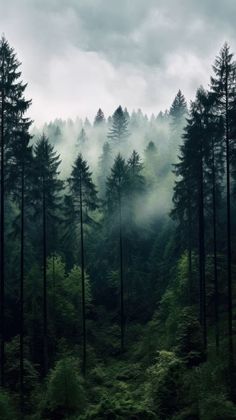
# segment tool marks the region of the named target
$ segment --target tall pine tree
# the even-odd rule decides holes
[[[69,179],[69,184],[74,207],[80,227],[80,257],[82,288],[82,312],[83,334],[83,363],[82,367],[84,376],[86,374],[87,354],[86,320],[86,304],[85,277],[84,234],[84,224],[88,224],[92,221],[88,212],[97,209],[97,192],[94,184],[92,180],[92,174],[89,170],[88,164],[83,158],[81,154],[79,154],[73,166],[70,178]]]

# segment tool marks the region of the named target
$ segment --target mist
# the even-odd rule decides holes
[[[182,140],[182,132],[185,122],[185,117],[178,120],[177,127],[173,125],[173,119],[170,113],[170,109],[149,117],[139,109],[130,111],[124,108],[124,113],[128,123],[128,137],[116,147],[108,137],[109,131],[112,125],[113,115],[107,115],[102,124],[98,125],[86,118],[82,119],[78,117],[74,120],[70,119],[66,120],[57,119],[40,127],[32,127],[33,144],[37,141],[43,133],[47,136],[61,160],[60,171],[60,178],[66,181],[69,177],[76,158],[80,152],[87,162],[93,175],[93,179],[100,195],[100,179],[102,169],[98,165],[103,152],[104,143],[110,144],[112,157],[109,168],[110,170],[118,153],[127,161],[134,149],[140,156],[143,167],[142,173],[147,178],[147,191],[138,198],[135,203],[136,213],[136,218],[139,224],[144,224],[160,217],[168,216],[172,206],[172,200],[174,181],[173,166],[178,160],[178,153]],[[156,147],[155,155],[147,157],[146,150],[151,143]],[[106,177],[111,174],[109,170],[103,180],[106,186]],[[150,174],[150,167],[156,168]]]

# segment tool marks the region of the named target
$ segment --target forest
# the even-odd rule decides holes
[[[235,357],[236,297],[236,63],[229,45],[225,42],[215,59],[207,88],[200,86],[193,101],[189,105],[180,89],[167,110],[147,117],[141,109],[130,111],[122,104],[109,116],[104,116],[101,105],[93,121],[79,118],[66,120],[58,119],[39,127],[27,116],[31,105],[16,52],[3,35],[0,41],[0,332],[0,420],[28,419],[107,420],[137,419],[178,420],[236,420],[236,362]]]

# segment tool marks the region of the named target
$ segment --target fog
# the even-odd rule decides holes
[[[178,129],[173,128],[172,120],[168,110],[161,112],[157,115],[152,114],[150,118],[143,113],[141,109],[130,111],[124,108],[124,110],[128,123],[128,137],[119,145],[115,148],[108,136],[109,131],[112,124],[112,115],[105,116],[104,123],[97,125],[87,119],[83,120],[78,117],[74,120],[70,119],[65,121],[58,119],[39,127],[34,126],[32,130],[33,142],[37,140],[43,132],[47,136],[62,160],[60,168],[60,177],[65,180],[69,177],[74,162],[78,154],[82,153],[83,157],[87,162],[93,174],[93,179],[97,187],[99,193],[101,193],[100,177],[106,177],[101,172],[99,164],[103,151],[104,142],[110,143],[112,158],[111,165],[118,153],[127,161],[133,150],[137,151],[140,155],[143,166],[143,174],[148,185],[145,196],[140,196],[135,204],[137,221],[140,223],[145,223],[155,218],[169,213],[171,207],[174,181],[173,170],[173,164],[177,162],[179,146],[182,141],[181,136],[184,120],[179,121]],[[155,153],[147,156],[147,148],[150,143],[153,143],[156,150]]]

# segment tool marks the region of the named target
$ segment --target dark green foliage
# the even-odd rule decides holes
[[[196,316],[194,308],[190,307],[186,307],[188,308],[183,308],[182,312],[180,316],[179,322],[176,334],[176,354],[185,362],[187,366],[191,367],[200,364],[205,358],[204,346],[203,345],[201,327],[199,322]]]
[[[148,371],[148,377],[147,396],[150,400],[150,404],[154,407],[157,414],[160,419],[165,419],[170,418],[181,409],[181,395],[183,391],[181,381],[183,370],[182,362],[171,352],[162,351],[157,355],[156,362]]]

